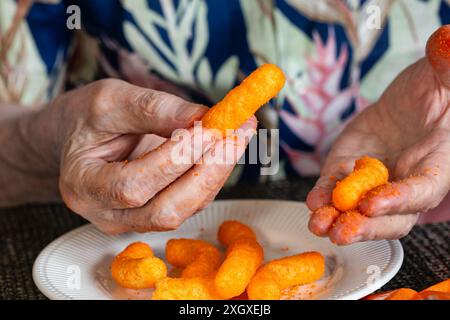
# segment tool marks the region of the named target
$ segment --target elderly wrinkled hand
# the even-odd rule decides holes
[[[450,25],[442,27],[431,36],[427,45],[426,58],[421,59],[403,71],[387,89],[378,101],[369,107],[349,124],[334,144],[323,167],[320,179],[308,196],[307,203],[310,209],[314,210],[331,203],[331,194],[337,180],[341,179],[352,170],[355,160],[365,155],[376,157],[387,164],[393,183],[389,186],[367,196],[359,204],[359,214],[348,215],[346,223],[337,223],[332,219],[321,219],[320,211],[312,214],[310,224],[318,235],[327,236],[336,244],[346,244],[366,240],[399,238],[407,234],[416,222],[420,213],[424,213],[438,205],[450,189],[450,109]],[[350,239],[343,234],[348,228],[347,224],[354,224],[356,231]]]
[[[109,233],[132,231],[142,232],[177,228],[183,221],[213,200],[244,151],[250,136],[240,135],[222,139],[207,131],[192,129],[194,121],[201,119],[206,111],[206,107],[190,103],[173,95],[134,86],[119,80],[102,80],[61,96],[54,100],[44,112],[58,115],[57,137],[55,142],[60,170],[59,186],[62,197],[69,208],[86,218],[102,230]],[[185,128],[189,138],[179,139],[168,139],[175,130]],[[242,128],[253,134],[256,126],[255,118],[251,118]],[[193,161],[174,161],[174,154],[190,154]],[[226,161],[212,161],[217,154],[225,154]]]

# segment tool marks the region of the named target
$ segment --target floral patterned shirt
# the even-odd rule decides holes
[[[79,83],[93,80],[96,61],[105,76],[121,78],[137,85],[171,92],[192,100],[211,105],[259,65],[266,62],[277,63],[286,73],[287,83],[282,93],[258,114],[261,125],[268,128],[280,128],[282,170],[273,179],[294,175],[309,176],[318,174],[321,163],[332,142],[349,120],[377,98],[400,71],[424,55],[425,43],[430,34],[442,24],[450,23],[450,0],[176,0],[80,0],[76,1],[50,0],[0,0],[0,101],[20,102],[24,106],[47,101],[64,90],[68,81]],[[253,181],[261,179],[259,165],[246,165],[237,169],[231,179],[235,182],[241,179]],[[68,28],[66,23],[74,4],[78,6],[84,31],[90,38]],[[84,49],[79,43],[88,44]]]

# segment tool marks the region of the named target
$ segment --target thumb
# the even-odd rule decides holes
[[[429,62],[433,68],[438,77],[445,86],[450,87],[450,25],[444,25],[432,34],[428,40],[426,48],[426,55]]]
[[[188,128],[192,127],[195,121],[201,119],[208,109],[207,107],[189,102],[172,94],[136,86],[123,81],[109,79],[100,81],[92,85],[93,97],[93,101],[91,109],[92,116],[92,121],[101,131],[105,131],[116,134],[154,134],[168,138],[175,129]]]

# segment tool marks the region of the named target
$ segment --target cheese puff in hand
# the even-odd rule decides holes
[[[356,209],[361,198],[369,191],[374,188],[387,183],[389,177],[388,170],[382,162],[377,159],[365,156],[355,162],[355,166],[353,172],[351,173],[341,181],[337,183],[332,193],[332,201],[334,206],[339,210],[343,212]]]
[[[233,89],[219,102],[208,111],[202,119],[202,123],[205,128],[216,129],[220,131],[224,136],[228,133],[241,127],[247,120],[251,118],[258,109],[275,97],[285,84],[285,77],[282,71],[276,65],[270,64],[264,64],[257,69],[244,79],[241,84]]]

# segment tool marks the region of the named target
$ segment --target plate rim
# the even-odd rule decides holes
[[[62,239],[70,236],[76,233],[80,233],[85,229],[93,228],[98,230],[93,224],[89,222],[59,236],[53,240],[42,249],[34,261],[32,269],[32,277],[34,283],[41,293],[51,300],[74,300],[75,298],[67,295],[56,288],[51,283],[46,277],[43,269],[44,265],[44,260],[49,257],[49,253],[55,251],[59,246],[63,244]],[[377,240],[372,242],[378,242],[383,241],[388,243],[391,249],[391,257],[389,263],[386,267],[382,276],[376,282],[369,285],[366,283],[341,294],[334,299],[337,300],[357,300],[374,292],[390,281],[398,272],[403,265],[404,255],[404,251],[401,242],[397,240]],[[279,199],[250,199],[228,199],[214,200],[211,204],[227,202],[238,203],[247,202],[278,202],[294,204],[296,205],[300,204],[307,205],[304,201],[287,200]],[[209,206],[198,212],[200,213],[208,208]]]

